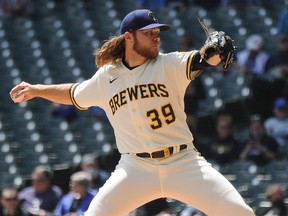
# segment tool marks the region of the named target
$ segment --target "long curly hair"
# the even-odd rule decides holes
[[[95,63],[97,67],[101,67],[107,64],[114,64],[121,59],[123,59],[125,55],[125,42],[124,35],[119,35],[121,36],[113,36],[108,39],[102,46],[103,47],[95,49],[94,53],[95,55]]]

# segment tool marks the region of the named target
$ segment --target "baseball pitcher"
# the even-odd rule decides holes
[[[244,201],[237,191],[227,179],[213,168],[197,151],[193,144],[193,137],[187,125],[184,109],[184,94],[189,82],[198,77],[203,69],[221,64],[225,70],[232,64],[235,47],[231,38],[222,31],[209,32],[207,25],[200,21],[207,35],[207,39],[201,49],[188,52],[159,53],[160,43],[160,32],[171,29],[169,25],[159,23],[153,12],[145,9],[131,11],[122,21],[120,28],[120,35],[112,37],[100,48],[95,51],[97,65],[99,69],[91,78],[81,83],[46,85],[22,82],[10,91],[10,95],[15,102],[22,102],[37,97],[64,104],[72,104],[80,110],[85,110],[92,106],[99,106],[104,109],[114,129],[118,149],[121,154],[121,158],[115,170],[90,204],[85,216],[124,216],[136,208],[152,200],[163,197],[168,197],[179,200],[200,210],[210,216],[254,216],[253,210]]]

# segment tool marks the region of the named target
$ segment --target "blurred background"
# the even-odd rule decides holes
[[[188,121],[195,138],[195,145],[205,153],[205,144],[208,138],[216,134],[216,122],[220,114],[228,114],[233,120],[233,135],[239,143],[239,154],[243,150],[250,133],[251,116],[257,114],[263,122],[274,117],[275,100],[280,97],[287,98],[287,69],[288,59],[287,50],[279,52],[279,43],[287,43],[288,27],[288,2],[283,0],[233,1],[210,1],[192,0],[180,1],[96,0],[27,0],[17,1],[1,0],[0,29],[0,187],[11,185],[20,189],[31,183],[31,173],[35,166],[40,164],[52,166],[54,174],[53,182],[58,185],[66,192],[69,187],[69,178],[72,173],[78,170],[84,154],[94,152],[99,155],[99,163],[102,169],[111,173],[120,157],[116,148],[113,130],[102,110],[96,106],[86,111],[78,111],[71,107],[62,106],[40,99],[35,99],[26,103],[14,104],[9,95],[10,88],[22,81],[45,84],[79,82],[91,77],[96,72],[94,50],[102,45],[103,41],[118,33],[120,23],[125,14],[137,8],[151,8],[160,22],[170,24],[174,29],[161,34],[162,39],[161,52],[184,51],[194,49],[200,49],[207,38],[198,21],[205,19],[211,30],[222,30],[234,39],[237,48],[234,67],[224,72],[217,68],[205,70],[196,83],[189,87],[186,100]],[[223,163],[207,155],[207,160],[230,180],[251,207],[257,210],[268,207],[265,191],[270,183],[280,183],[284,192],[286,205],[288,201],[288,152],[287,131],[272,160],[264,163],[259,163],[236,155],[230,163]],[[242,65],[240,52],[245,50],[254,50],[257,54],[264,51],[266,58],[260,65],[264,70],[248,69]],[[185,205],[172,199],[168,200],[175,212],[180,212]],[[268,58],[274,56],[273,66],[268,67]],[[260,39],[253,41],[251,35],[258,35]]]

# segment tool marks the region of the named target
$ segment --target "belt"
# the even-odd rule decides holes
[[[136,153],[136,156],[144,158],[165,158],[169,157],[174,154],[188,148],[188,145],[184,144],[182,144],[182,145],[174,147],[173,146],[165,148],[165,149],[158,151],[157,151],[150,153],[146,152],[140,153]]]

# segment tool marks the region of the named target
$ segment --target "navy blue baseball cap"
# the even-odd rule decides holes
[[[135,10],[126,15],[122,21],[120,27],[120,33],[123,34],[128,31],[141,30],[143,30],[155,28],[159,27],[161,32],[162,31],[168,30],[172,27],[170,25],[164,24],[159,23],[157,19],[154,14],[150,10],[144,9],[138,9],[140,10]]]
[[[274,102],[274,108],[279,109],[288,108],[288,101],[287,99],[283,97],[281,97],[277,98]]]

